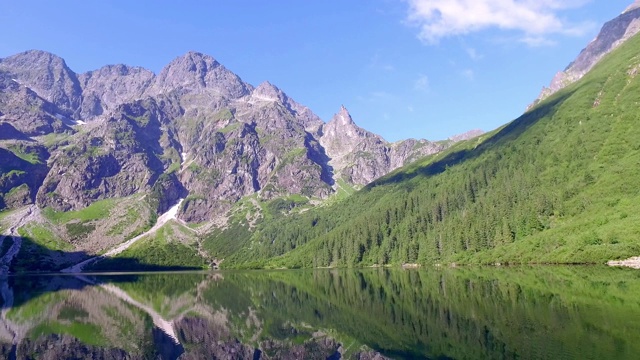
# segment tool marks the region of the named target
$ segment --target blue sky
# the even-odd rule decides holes
[[[438,140],[475,128],[491,130],[518,117],[558,70],[562,70],[598,32],[603,23],[620,14],[632,0],[322,0],[144,1],[62,1],[0,0],[0,58],[30,49],[46,50],[61,56],[74,71],[82,72],[117,63],[146,67],[157,73],[173,59],[191,50],[211,55],[246,81],[255,85],[267,80],[279,87],[295,100],[309,107],[327,122],[342,104],[348,108],[357,124],[392,141],[411,137]]]

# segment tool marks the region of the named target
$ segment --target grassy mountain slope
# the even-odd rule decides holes
[[[610,259],[629,257],[640,253],[640,140],[639,113],[640,95],[640,37],[635,37],[611,53],[580,81],[557,93],[511,123],[482,138],[464,142],[445,152],[425,159],[386,176],[340,203],[288,217],[262,222],[254,233],[236,231],[233,239],[220,234],[213,240],[233,242],[242,246],[241,250],[227,256],[224,265],[232,267],[259,267],[362,266],[382,264],[458,262],[467,263],[533,263],[600,263]]]

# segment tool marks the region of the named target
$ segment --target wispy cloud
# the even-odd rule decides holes
[[[382,60],[379,52],[375,53],[369,62],[368,67],[371,69],[377,70],[381,70],[389,72],[395,71],[395,67],[391,64],[383,62],[383,60]]]
[[[420,91],[424,92],[429,90],[429,79],[426,75],[420,74],[416,80],[414,82],[414,89]]]
[[[540,46],[546,42],[541,40],[552,34],[562,34],[572,36],[583,34],[591,25],[587,23],[573,24],[568,22],[559,16],[559,11],[568,9],[580,7],[591,0],[407,0],[409,4],[409,21],[420,26],[419,38],[428,43],[435,43],[444,38],[457,35],[462,35],[491,28],[522,32],[522,42]]]
[[[473,60],[479,60],[483,58],[483,55],[479,54],[476,50],[476,49],[469,47],[468,47],[465,49],[469,57]]]
[[[463,77],[470,81],[473,81],[475,78],[475,72],[471,69],[465,69],[460,72],[460,73]]]
[[[524,43],[531,47],[551,46],[556,44],[556,42],[543,36],[527,36],[520,38],[518,41]]]

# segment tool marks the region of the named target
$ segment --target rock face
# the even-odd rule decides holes
[[[471,139],[479,136],[485,133],[484,132],[484,131],[479,129],[475,129],[464,133],[453,136],[449,138],[450,141],[457,142]]]
[[[78,76],[82,92],[81,108],[79,110],[79,118],[87,121],[117,107],[118,105],[142,98],[144,93],[155,79],[155,75],[150,71],[139,67],[131,67],[124,65],[110,65],[95,71],[91,71]]]
[[[185,198],[179,217],[188,222],[206,222],[225,214],[241,198],[254,194],[261,200],[266,201],[295,194],[311,199],[324,200],[336,191],[338,182],[352,186],[363,185],[421,156],[440,151],[450,143],[411,139],[393,144],[357,126],[344,107],[326,124],[308,108],[296,102],[268,81],[254,88],[209,55],[190,52],[172,61],[157,76],[144,68],[112,65],[78,75],[69,69],[63,59],[49,53],[33,50],[0,60],[0,185],[0,208],[12,208],[31,203],[61,211],[79,210],[101,199],[116,199],[142,193],[158,213],[164,211],[180,198]]]
[[[31,90],[47,101],[55,105],[62,115],[69,117],[79,108],[81,102],[82,90],[76,74],[68,68],[63,59],[52,54],[42,51],[32,50],[4,59],[0,60],[0,70],[5,72],[11,74],[13,81],[23,85]]]
[[[329,165],[333,168],[334,180],[342,179],[351,184],[360,185],[366,185],[375,179],[420,157],[439,152],[446,148],[446,144],[420,140],[410,139],[394,143],[388,143],[380,136],[367,131],[357,126],[346,108],[342,106],[339,112],[326,124],[322,128],[322,134],[320,138],[320,143],[324,148],[329,159]]]
[[[543,100],[558,91],[582,78],[588,72],[606,55],[640,31],[640,2],[636,1],[619,16],[605,24],[597,36],[579,55],[565,70],[556,74],[548,88],[544,87],[539,96],[529,108]]]

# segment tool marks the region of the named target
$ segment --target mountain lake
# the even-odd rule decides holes
[[[423,359],[637,359],[640,353],[640,271],[599,266],[539,266],[535,267],[470,267],[414,269],[340,269],[60,275],[18,275],[2,278],[0,288],[3,303],[0,322],[0,358],[8,359]]]

